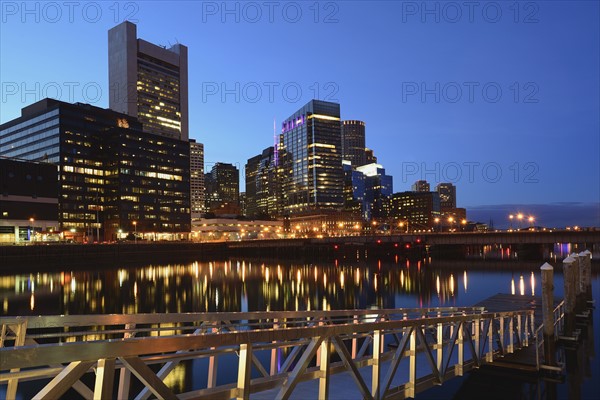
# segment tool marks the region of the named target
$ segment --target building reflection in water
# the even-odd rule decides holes
[[[413,262],[380,262],[368,264],[363,262],[329,264],[267,263],[244,260],[196,262],[185,265],[151,265],[139,268],[125,268],[94,271],[43,273],[0,277],[0,292],[3,315],[60,314],[202,312],[232,311],[361,309],[373,307],[383,308],[456,305],[458,297],[466,295],[471,273],[462,268],[462,287],[459,291],[460,280],[455,278],[456,270],[437,268],[425,261]],[[519,273],[519,294],[524,296],[526,284],[523,273]],[[531,295],[535,294],[535,275],[531,271]],[[511,293],[516,294],[514,275],[511,280]]]

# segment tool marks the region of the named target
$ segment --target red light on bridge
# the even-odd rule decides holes
[[[407,243],[405,246],[407,250],[408,249],[410,248],[410,244]]]
[[[377,242],[377,244],[381,244],[381,240],[378,239]]]
[[[398,244],[396,243],[395,242],[394,247],[398,247]]]
[[[336,249],[338,249],[338,245],[334,245],[334,249],[338,250]]]
[[[420,243],[421,241],[420,237],[419,239],[418,237],[416,240],[417,243]]]

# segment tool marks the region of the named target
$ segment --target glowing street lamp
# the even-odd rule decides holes
[[[134,229],[134,243],[137,244],[137,221],[133,221]]]
[[[518,213],[517,216],[517,218],[519,222],[519,230],[522,226],[521,225],[522,219],[523,221],[524,215],[522,213]]]
[[[528,218],[529,224],[530,222],[530,227],[533,228],[534,226],[535,218],[533,216],[529,216]]]
[[[454,221],[454,218],[453,217],[449,217],[448,219],[449,227],[449,231],[452,231],[452,225]]]
[[[513,227],[512,223],[514,218],[514,215],[512,214],[509,215],[510,225],[510,229],[512,232]]]
[[[433,219],[435,220],[434,221],[436,225],[436,229],[439,233],[439,227],[440,219],[441,218],[437,217]]]

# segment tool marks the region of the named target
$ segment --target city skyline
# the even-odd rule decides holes
[[[2,6],[1,55],[2,110],[0,124],[20,116],[20,108],[61,90],[59,100],[85,102],[108,108],[107,31],[133,12],[141,38],[169,47],[178,42],[189,47],[190,137],[205,145],[205,163],[230,162],[242,169],[247,159],[272,143],[273,116],[279,129],[282,119],[314,97],[341,103],[341,118],[366,121],[366,142],[396,181],[395,191],[408,190],[414,181],[426,178],[430,183],[453,182],[458,188],[458,205],[485,215],[486,206],[497,204],[536,215],[537,205],[554,205],[561,216],[576,207],[581,226],[600,224],[599,197],[598,110],[598,38],[597,3],[561,7],[560,3],[534,2],[537,7],[512,10],[502,3],[487,2],[501,6],[502,16],[499,20],[477,12],[470,17],[464,9],[461,20],[452,23],[452,10],[432,1],[432,9],[439,8],[437,15],[419,9],[422,3],[405,2],[401,4],[350,2],[324,2],[312,10],[307,3],[278,2],[287,14],[274,12],[272,24],[263,9],[262,19],[252,20],[251,8],[231,1],[228,15],[219,2],[181,3],[187,13],[183,15],[165,3],[137,3],[99,4],[101,17],[94,23],[89,14],[63,12],[58,21],[50,22],[54,14],[39,3],[38,23],[15,2],[16,10]],[[359,22],[373,34],[355,39],[351,29]],[[302,60],[301,52],[309,50],[319,61],[317,68]],[[41,46],[32,44],[42,32],[51,45]],[[385,10],[395,11],[399,28],[395,28]],[[563,37],[552,30],[558,21],[565,29]],[[300,6],[302,17],[294,22],[292,10]],[[431,67],[445,55],[445,68]],[[317,39],[324,34],[329,40],[321,47]],[[503,95],[496,101],[492,91],[499,88]],[[495,225],[506,224],[495,211]],[[290,97],[294,89],[301,88],[302,96]],[[402,33],[410,33],[415,41],[406,41]],[[458,90],[462,91],[462,98],[454,102]],[[45,68],[41,69],[35,60],[43,60]],[[412,57],[408,62],[398,52]],[[467,99],[472,88],[473,102]],[[396,53],[390,45],[399,45]],[[99,87],[100,96],[92,96]],[[287,95],[279,90],[288,87]]]

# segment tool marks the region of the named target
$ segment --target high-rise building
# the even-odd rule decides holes
[[[284,212],[289,215],[323,209],[341,210],[344,204],[341,141],[340,104],[316,100],[312,100],[289,117],[284,120],[280,137],[279,156],[281,167]]]
[[[430,192],[430,184],[425,180],[418,180],[411,186],[412,191],[417,192]]]
[[[342,158],[345,160],[350,161],[353,168],[366,164],[365,139],[365,124],[363,121],[353,120],[344,120],[341,125],[342,139]]]
[[[441,210],[443,212],[448,210],[455,209],[457,205],[456,198],[456,186],[451,183],[439,183],[436,187],[436,191],[439,193]]]
[[[275,156],[274,147],[267,148],[260,154],[249,159],[245,167],[246,199],[246,215],[250,217],[266,219],[278,216],[281,212],[279,205],[280,203],[278,193],[278,176],[275,161]]]
[[[181,44],[176,44],[168,48],[156,45],[137,38],[137,26],[127,20],[109,30],[108,37],[110,109],[135,117],[143,124],[144,131],[186,141],[188,140],[188,48]]]
[[[80,238],[100,235],[100,239],[114,239],[120,231],[151,235],[154,239],[190,232],[189,143],[183,141],[143,132],[142,126],[134,117],[82,103],[72,104],[50,99],[45,99],[22,109],[22,116],[0,126],[0,156],[13,157],[34,161],[45,161],[58,165],[58,216],[59,228],[68,235]]]
[[[436,218],[439,222],[440,212],[440,207],[439,194],[435,192],[410,191],[406,192],[394,193],[390,199],[390,216],[398,222],[408,224],[408,229],[412,231],[421,231],[435,228]]]
[[[190,188],[191,210],[192,218],[199,218],[205,210],[205,193],[204,170],[204,147],[202,143],[197,143],[194,139],[190,139]]]
[[[361,173],[365,176],[364,180],[365,184],[364,210],[364,214],[367,220],[387,218],[388,212],[388,198],[393,192],[393,177],[386,174],[382,165],[373,163],[358,167],[356,171]]]
[[[205,197],[206,199],[207,211],[216,212],[218,208],[226,208],[228,214],[234,214],[239,213],[239,172],[238,168],[231,164],[218,162],[213,165],[210,173],[205,174],[205,178],[206,192]]]

